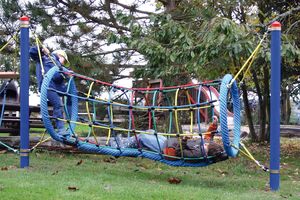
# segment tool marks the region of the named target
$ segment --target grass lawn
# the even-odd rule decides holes
[[[170,167],[160,163],[138,158],[122,158],[114,159],[108,156],[52,152],[37,150],[30,155],[30,167],[26,169],[19,169],[19,157],[11,153],[0,153],[0,200],[34,200],[39,199],[48,200],[101,199],[193,199],[218,199],[222,200],[249,199],[261,199],[265,200],[272,199],[300,199],[300,178],[299,174],[300,164],[300,139],[282,139],[281,172],[281,183],[279,192],[271,192],[268,188],[269,174],[264,172],[253,163],[242,156],[202,168],[192,168]],[[248,147],[260,161],[264,161],[268,166],[268,146],[252,145]],[[181,180],[179,184],[168,183],[170,178]]]

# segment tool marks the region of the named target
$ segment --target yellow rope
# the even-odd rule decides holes
[[[39,59],[41,67],[42,76],[44,76],[45,71],[44,68],[42,60],[41,50],[40,49],[40,45],[42,45],[42,44],[36,35],[35,39],[36,37],[36,44],[38,52]],[[43,49],[43,46],[42,47]]]
[[[45,139],[44,138],[44,137],[46,133],[46,131],[44,131],[41,138],[40,137],[40,141],[30,149],[30,151],[34,150],[36,148],[41,144],[51,139],[51,137],[49,137]]]
[[[35,37],[37,42],[37,46],[39,53],[40,58],[41,58],[39,47],[39,43],[42,47],[42,48],[46,48],[37,36],[36,34]],[[54,60],[50,54],[51,53],[46,52],[46,54],[55,66],[58,67],[56,62]],[[40,59],[41,65],[42,67],[43,65],[41,61],[41,59]],[[44,70],[43,67],[42,68],[42,70]]]
[[[50,141],[52,137],[49,137],[39,142],[34,146],[30,149],[30,151],[34,150],[36,148],[41,144],[47,142],[49,139]]]
[[[193,110],[190,110],[190,119],[191,117],[190,122],[190,132],[192,132],[193,128]],[[187,100],[188,98],[188,103],[191,104],[190,96],[188,90],[184,91],[186,92]]]
[[[108,135],[106,143],[107,146],[109,143],[109,142],[111,135],[111,129],[108,129]]]
[[[17,66],[18,64],[17,63],[17,59],[19,56],[19,48],[18,50],[16,46],[15,48],[15,52],[14,50],[15,56],[13,58],[13,66]],[[17,39],[16,35],[14,35],[14,39],[16,43],[18,42]]]
[[[256,160],[255,159],[253,156],[242,142],[240,142],[240,145],[243,147],[245,151],[249,156],[250,158],[251,156],[252,160]]]
[[[244,144],[240,142],[240,145],[245,149],[243,150],[241,149],[232,144],[231,146],[238,150],[239,151],[244,155],[251,160],[255,162],[255,164],[256,164],[266,172],[270,171],[269,170],[266,166],[262,165],[259,161],[254,158],[254,157],[246,147]]]
[[[246,152],[238,147],[232,144],[231,145],[231,146],[238,150],[240,152],[251,160],[255,161],[256,160],[252,157],[254,156],[251,156]]]
[[[113,108],[111,103],[109,104],[110,112],[110,116],[111,122],[109,123],[113,124]],[[106,143],[106,145],[108,145],[111,135],[112,130],[113,129],[109,128],[108,135]],[[109,95],[111,95],[110,92]]]
[[[5,44],[1,47],[0,52],[4,50],[6,47],[11,41],[16,39],[16,36],[17,34],[13,35],[6,43],[7,44]]]
[[[254,54],[252,59],[251,60],[251,61],[248,66],[240,82],[244,82],[243,81],[246,76],[247,73],[248,75],[251,65],[252,67],[252,64],[254,61],[258,52],[257,50],[255,53],[256,54]]]
[[[92,122],[92,119],[91,114],[89,110],[89,102],[86,102],[86,108],[88,116],[90,122]],[[88,94],[87,93],[87,98],[89,98],[92,90],[92,88],[94,84],[94,82],[92,82],[89,87]],[[90,128],[94,137],[95,140],[98,145],[98,141],[95,133],[94,128],[92,125]]]
[[[228,85],[229,89],[231,87],[234,82],[240,74],[248,64],[253,57],[254,59],[255,54],[256,55],[260,48],[263,42],[267,35],[267,32],[266,32],[263,37],[260,41],[259,43],[248,59],[246,61],[239,71],[238,72],[230,82]]]

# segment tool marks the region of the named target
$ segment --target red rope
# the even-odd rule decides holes
[[[135,124],[135,122],[132,108],[135,96],[135,91],[133,91],[132,94],[131,98],[129,111],[131,120],[132,128],[134,131],[136,129]],[[135,139],[136,139],[138,148],[141,148],[141,146],[136,133],[135,131],[132,133],[134,133]]]
[[[154,87],[156,88],[137,88],[131,87],[133,88],[126,87],[105,82],[95,79],[82,75],[74,73],[75,72],[64,72],[65,74],[76,77],[86,80],[92,81],[99,84],[110,86],[112,86],[116,88],[129,90],[136,91],[148,91],[161,90],[176,89],[181,88],[198,86],[202,84],[209,84],[215,82],[215,80],[211,80],[205,81],[198,83],[190,83],[182,85],[176,86]]]

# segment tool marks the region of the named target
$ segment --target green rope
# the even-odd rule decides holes
[[[15,149],[4,143],[0,141],[0,145],[4,146],[5,147],[9,150],[14,152],[15,153],[19,153],[19,150]]]

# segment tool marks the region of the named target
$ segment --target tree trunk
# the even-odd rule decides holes
[[[248,124],[250,132],[251,138],[252,141],[255,142],[257,141],[257,136],[255,132],[254,125],[253,127],[253,122],[252,118],[251,111],[248,98],[247,92],[247,88],[245,84],[243,84],[245,83],[241,84],[241,88],[243,93],[243,98],[244,106],[246,117]]]
[[[284,83],[282,89],[281,87],[282,92],[281,99],[281,117],[283,124],[289,124],[290,117],[291,111],[291,107],[289,99],[289,90],[285,84]]]
[[[289,96],[291,95],[288,95],[287,100],[287,119],[286,124],[289,124],[290,123],[291,111],[291,106]]]
[[[252,70],[253,81],[254,81],[258,97],[258,102],[259,110],[258,119],[260,127],[259,136],[259,140],[262,141],[264,141],[263,140],[265,133],[266,115],[265,101],[264,101],[261,90],[259,83],[259,81],[257,77],[256,71],[254,70]]]
[[[281,104],[281,121],[284,122],[286,121],[286,116],[287,112],[286,107],[287,109],[286,101],[287,91],[285,87],[285,85],[283,85],[283,87],[281,89],[282,93],[281,94],[280,106]]]

